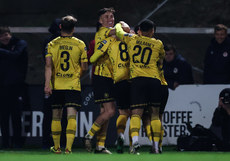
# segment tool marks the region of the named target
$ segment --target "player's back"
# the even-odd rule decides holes
[[[51,54],[53,63],[54,71],[52,79],[54,89],[71,89],[80,90],[80,65],[81,60],[86,59],[87,59],[86,50],[86,48],[84,42],[74,37],[61,37],[61,36],[51,41],[48,45],[48,54]]]
[[[111,62],[113,66],[113,79],[115,83],[119,82],[120,81],[129,79],[129,60],[128,49],[127,45],[123,42],[116,40],[116,38],[111,38],[112,40],[110,45],[107,51],[110,58]]]
[[[134,35],[128,43],[129,52],[130,58],[130,72],[131,78],[140,77],[145,77],[156,78],[160,80],[159,71],[157,64],[160,58],[162,58],[164,55],[163,45],[161,41],[156,39],[143,36]]]

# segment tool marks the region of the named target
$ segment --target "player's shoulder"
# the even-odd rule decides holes
[[[61,36],[58,37],[52,40],[48,43],[48,46],[53,46],[58,43],[59,43]]]
[[[124,36],[126,37],[135,38],[139,37],[135,34],[131,33],[125,33]]]
[[[112,29],[113,28],[104,27],[100,27],[98,31],[97,30],[96,35],[100,36],[103,35],[103,36],[108,34]]]
[[[152,38],[150,39],[156,43],[161,44],[163,44],[161,40],[160,39]]]
[[[84,41],[81,40],[75,37],[72,37],[72,40],[79,44],[85,45],[83,44],[85,44]]]

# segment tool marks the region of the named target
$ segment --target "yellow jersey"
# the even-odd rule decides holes
[[[76,90],[81,91],[80,80],[81,61],[82,62],[88,62],[87,56],[87,52],[86,47],[84,42],[74,37],[65,37],[59,36],[48,44],[48,50],[46,57],[52,57],[53,66],[52,73],[52,77],[51,82],[54,90]]]
[[[160,77],[161,85],[168,85],[166,79],[165,81],[164,72],[163,70],[158,71],[160,72]]]
[[[96,62],[95,66],[95,70],[94,74],[97,75],[101,76],[106,77],[112,78],[112,73],[113,71],[111,62],[107,53],[105,53],[102,57],[101,56],[97,62]],[[99,30],[95,35],[95,50],[98,49],[100,50],[105,44],[106,43],[105,40],[108,36],[110,31],[111,31],[111,28],[102,27],[101,26]]]
[[[99,57],[103,56],[104,53],[107,53],[109,56],[110,60],[112,64],[113,70],[112,77],[114,81],[114,83],[116,83],[120,81],[129,79],[129,60],[128,49],[126,44],[120,41],[113,37],[109,37],[103,41],[104,43],[103,47],[99,49],[96,49],[93,55],[90,59],[91,63],[93,63],[97,61]]]
[[[107,51],[108,54],[113,66],[113,77],[114,83],[116,83],[120,81],[129,79],[129,60],[128,49],[126,44],[120,41],[118,41],[114,38],[109,47]]]
[[[137,36],[139,35],[125,33],[122,29],[120,24],[116,26],[116,33],[119,38],[128,45],[128,51],[130,59],[130,77],[131,79],[137,77],[146,77],[155,78],[161,80],[160,77],[160,73],[157,65],[158,61],[163,59],[165,55],[163,44],[160,40],[156,40],[155,38],[151,38],[143,36]]]

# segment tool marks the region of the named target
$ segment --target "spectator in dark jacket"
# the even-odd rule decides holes
[[[211,41],[210,45],[207,50],[206,53],[204,61],[204,70],[203,83],[206,84],[230,84],[230,39],[227,35],[227,28],[225,25],[219,24],[215,26],[214,31],[214,37]]]
[[[15,148],[21,147],[21,110],[19,104],[23,90],[24,85],[27,71],[28,62],[27,47],[27,43],[24,41],[12,36],[8,27],[0,27],[0,72],[1,76],[0,83],[0,117],[2,137],[2,148],[9,148],[10,146],[17,147]],[[10,139],[9,128],[9,120],[11,116],[13,131],[13,140]]]
[[[230,151],[230,88],[225,88],[220,92],[219,99],[219,105],[216,109],[213,116],[212,121],[212,123],[210,129],[219,139],[220,141],[217,148],[220,150],[223,150]]]
[[[194,83],[191,65],[180,55],[178,54],[176,54],[176,49],[173,45],[169,44],[165,45],[165,57],[163,66],[164,74],[166,80],[169,88],[174,90],[176,88],[180,85],[185,84],[192,84]]]

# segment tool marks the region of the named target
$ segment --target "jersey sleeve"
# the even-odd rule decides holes
[[[128,43],[134,36],[134,34],[131,34],[127,33],[124,31],[123,30],[120,23],[119,23],[115,25],[116,31],[116,36],[122,41],[126,43]]]
[[[91,56],[90,61],[91,63],[95,63],[100,57],[104,55],[104,54],[107,50],[109,46],[111,43],[111,37],[106,38],[105,40],[101,41],[99,45],[95,50],[93,55]]]
[[[162,59],[163,60],[165,56],[165,52],[163,44],[159,39],[160,43],[160,48],[159,55],[160,59]]]
[[[47,48],[46,46],[47,49],[47,53],[46,51],[45,57],[49,57],[52,56],[52,49],[53,43],[51,41],[49,44],[48,42]]]
[[[87,54],[87,50],[86,46],[84,42],[82,42],[81,45],[81,54],[82,52],[81,56],[81,60],[80,58],[81,62],[88,62]]]

